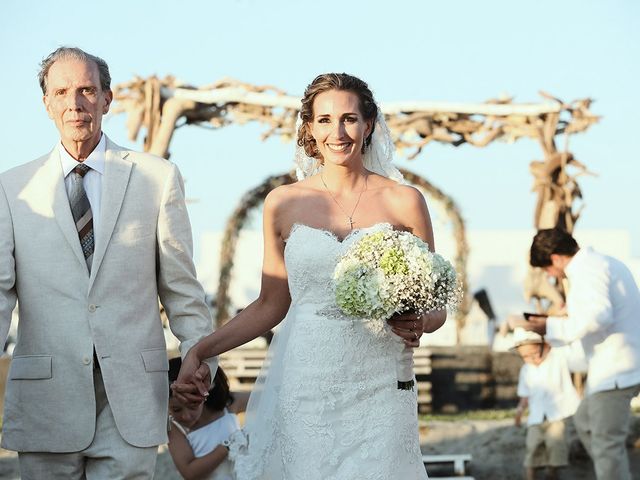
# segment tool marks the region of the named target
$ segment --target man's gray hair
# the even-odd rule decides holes
[[[40,70],[38,74],[38,78],[43,94],[47,95],[47,76],[50,68],[56,61],[70,59],[86,62],[94,62],[98,69],[101,88],[105,92],[110,90],[111,78],[107,63],[101,58],[90,54],[76,47],[60,47],[44,58],[40,64]]]

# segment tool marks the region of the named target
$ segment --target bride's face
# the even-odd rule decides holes
[[[370,132],[372,122],[364,119],[360,111],[359,98],[355,93],[348,91],[330,90],[325,92],[318,94],[313,103],[313,119],[311,125],[311,132],[316,142],[325,164],[330,163],[341,165],[351,164],[355,160],[362,162],[362,155],[361,150],[363,142]]]

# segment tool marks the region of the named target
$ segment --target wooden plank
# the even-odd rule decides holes
[[[531,103],[511,104],[469,103],[433,101],[398,101],[396,102],[387,102],[380,105],[382,111],[387,115],[395,115],[404,112],[454,113],[504,116],[511,115],[537,116],[542,114],[560,112],[563,107],[558,103],[545,102],[536,104]],[[185,99],[207,104],[244,103],[254,105],[286,108],[299,111],[301,98],[294,96],[249,91],[244,87],[224,87],[207,90],[161,87],[161,94],[164,99],[173,97],[181,99]]]
[[[436,477],[430,474],[429,478],[433,480],[475,480],[475,478],[470,476],[464,476],[444,477]]]
[[[469,454],[446,454],[442,455],[423,455],[423,464],[442,464],[453,463],[454,473],[458,476],[465,475],[465,462],[470,462],[473,457]]]

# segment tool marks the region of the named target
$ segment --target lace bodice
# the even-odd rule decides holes
[[[334,305],[334,294],[332,284],[332,278],[334,269],[341,256],[351,244],[365,234],[385,229],[392,229],[391,225],[387,223],[377,223],[372,226],[354,230],[341,241],[333,232],[296,223],[292,228],[286,243],[284,255],[288,276],[289,287],[292,301],[292,305],[309,304],[318,304],[328,306]]]

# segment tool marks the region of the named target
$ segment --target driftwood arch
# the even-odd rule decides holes
[[[295,182],[295,176],[291,173],[268,177],[263,183],[244,194],[240,201],[227,221],[221,244],[219,281],[216,296],[216,325],[220,325],[228,318],[230,301],[229,290],[238,237],[246,221],[250,211],[262,204],[269,192],[279,186]]]
[[[483,147],[495,141],[513,142],[526,138],[538,141],[542,151],[542,158],[531,162],[529,167],[533,177],[533,190],[538,196],[533,218],[534,228],[561,227],[571,232],[580,216],[582,195],[578,183],[578,177],[589,173],[585,165],[576,160],[568,148],[570,135],[585,131],[600,119],[590,111],[591,99],[585,98],[566,103],[542,91],[543,102],[537,103],[515,103],[511,97],[491,99],[483,103],[430,102],[422,101],[383,103],[381,107],[398,151],[407,151],[410,159],[416,158],[429,143],[435,141],[456,147],[466,143],[478,147]],[[158,78],[154,76],[145,79],[138,77],[114,87],[115,104],[113,113],[126,112],[129,135],[133,141],[145,129],[144,150],[168,158],[170,143],[176,129],[189,124],[217,129],[233,123],[259,122],[269,126],[262,139],[277,135],[286,140],[294,138],[300,99],[272,86],[256,86],[229,79],[223,79],[210,85],[196,87],[179,82],[174,77]],[[553,290],[541,273],[532,270],[525,286],[526,299],[548,299],[552,310],[559,308],[563,298],[561,285]],[[561,149],[557,147],[557,138],[563,138]]]
[[[216,322],[219,327],[228,319],[230,302],[229,291],[238,238],[250,212],[262,203],[270,191],[281,185],[295,182],[295,176],[291,173],[269,177],[262,183],[245,194],[240,201],[227,221],[221,244],[219,281],[216,297]],[[454,264],[464,289],[467,285],[467,272],[466,268],[468,253],[468,248],[463,220],[460,212],[453,199],[419,175],[404,169],[400,169],[406,180],[442,206],[452,226],[454,236],[456,243],[456,253]],[[464,295],[463,301],[458,310],[456,316],[458,331],[464,326],[464,320],[469,310],[470,302],[468,295]]]

